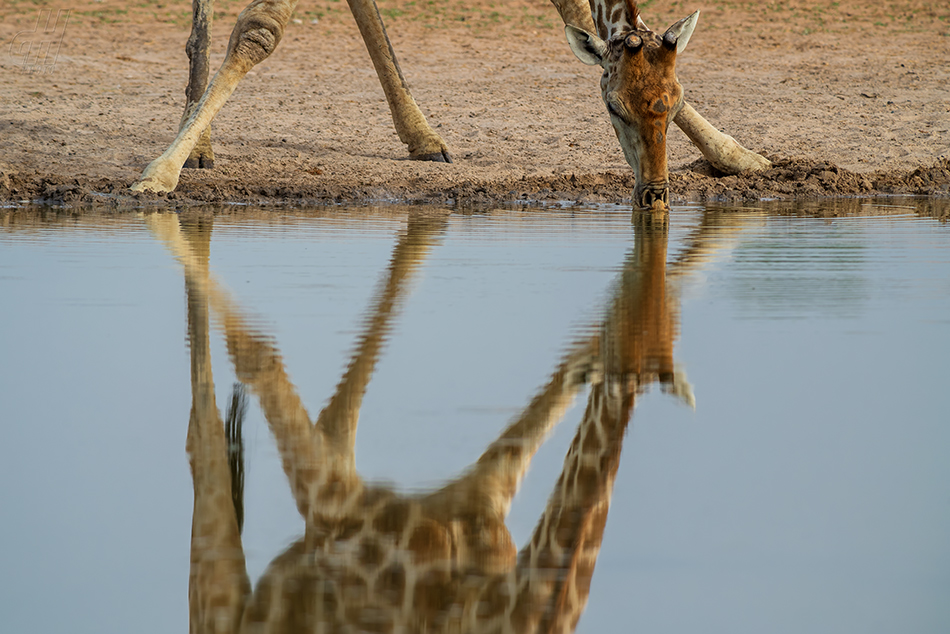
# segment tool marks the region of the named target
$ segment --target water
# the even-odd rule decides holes
[[[625,436],[597,565],[578,632],[950,632],[950,360],[950,225],[934,218],[935,201],[891,200],[827,203],[861,215],[798,216],[788,206],[675,208],[668,226],[634,223],[624,208],[510,211],[468,215],[396,208],[275,212],[236,211],[199,223],[195,215],[86,215],[20,210],[0,214],[0,509],[0,630],[12,632],[186,632],[193,511],[194,492],[186,445],[193,392],[192,362],[199,371],[195,394],[211,389],[223,417],[236,379],[234,360],[246,362],[252,345],[275,346],[288,378],[283,393],[296,393],[311,420],[327,405],[366,331],[383,343],[359,412],[355,466],[363,482],[413,496],[460,476],[546,385],[565,357],[573,363],[576,399],[532,462],[506,522],[517,549],[528,543],[556,482],[588,401],[637,402]],[[252,394],[244,426],[245,518],[241,549],[252,585],[305,530],[258,398]],[[213,440],[192,441],[193,456],[215,456]],[[264,374],[244,373],[250,391],[267,392]],[[487,570],[455,572],[475,586],[494,574]],[[342,550],[321,574],[352,563]],[[402,283],[385,287],[391,270]],[[623,432],[623,412],[611,424]]]

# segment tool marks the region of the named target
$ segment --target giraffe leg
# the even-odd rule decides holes
[[[378,10],[375,0],[347,0],[372,60],[381,84],[389,104],[398,136],[408,147],[412,159],[452,163],[447,146],[438,134],[433,131],[412,96],[407,83],[401,71]]]
[[[180,123],[180,130],[184,127],[190,116],[195,110],[200,99],[207,87],[210,62],[210,31],[213,18],[213,0],[193,0],[193,20],[191,34],[186,45],[186,53],[189,59],[189,80],[186,90],[186,105]],[[202,132],[197,143],[184,164],[185,168],[213,168],[214,156],[211,144],[210,126]]]
[[[231,36],[224,62],[212,79],[192,114],[188,118],[176,138],[164,153],[147,166],[139,180],[130,187],[134,191],[170,192],[176,188],[182,167],[210,123],[248,71],[271,54],[281,39],[286,25],[296,5],[296,0],[254,0],[240,15]]]
[[[596,33],[597,29],[593,21],[591,6],[587,0],[551,0],[565,25],[573,26],[583,30],[589,33]]]
[[[735,174],[745,171],[761,171],[771,167],[772,163],[762,156],[743,147],[732,137],[723,133],[713,126],[685,101],[683,107],[673,120],[716,169],[729,174]]]

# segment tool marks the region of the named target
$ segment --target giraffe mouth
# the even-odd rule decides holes
[[[669,210],[669,186],[667,182],[662,183],[648,184],[642,187],[637,187],[634,198],[636,203],[642,209],[651,209],[656,211]]]

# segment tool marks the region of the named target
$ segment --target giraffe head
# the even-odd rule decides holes
[[[590,0],[599,36],[571,25],[566,26],[566,34],[572,50],[581,61],[590,65],[600,65],[604,70],[601,81],[602,95],[625,156],[635,173],[634,205],[655,210],[668,210],[669,188],[666,148],[666,136],[670,124],[683,105],[683,91],[674,72],[677,55],[686,47],[698,20],[698,11],[672,25],[662,36],[650,30],[640,18],[636,3],[629,0]]]

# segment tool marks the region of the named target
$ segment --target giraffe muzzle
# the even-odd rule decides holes
[[[634,199],[641,209],[650,209],[658,211],[669,209],[669,186],[667,182],[662,183],[650,184],[636,188]]]

